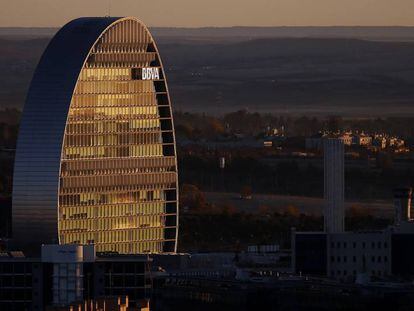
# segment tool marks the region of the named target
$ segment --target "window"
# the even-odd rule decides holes
[[[142,78],[141,69],[139,68],[132,68],[131,70],[131,74],[132,80],[141,80]]]

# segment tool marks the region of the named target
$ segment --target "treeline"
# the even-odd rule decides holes
[[[250,112],[246,110],[241,110],[220,116],[215,116],[203,114],[178,111],[174,113],[176,130],[178,138],[185,138],[194,140],[207,139],[217,139],[221,137],[236,134],[241,134],[247,136],[257,136],[266,135],[269,130],[276,129],[288,136],[311,136],[316,134],[321,131],[343,131],[347,130],[360,131],[372,133],[386,133],[392,135],[399,136],[406,139],[414,137],[414,117],[360,118],[344,118],[336,116],[324,117],[319,118],[310,116],[288,116],[265,113]]]
[[[178,139],[182,138],[195,140],[206,139],[216,139],[225,136],[237,134],[253,137],[267,135],[271,130],[275,129],[287,136],[294,137],[307,137],[316,134],[321,131],[356,130],[372,133],[385,133],[398,136],[407,139],[414,137],[414,117],[360,118],[344,118],[336,116],[324,117],[278,115],[267,113],[250,112],[246,110],[241,110],[219,116],[178,111],[174,112],[175,124],[175,128]],[[21,116],[21,111],[16,109],[5,109],[0,111],[0,146],[15,146],[18,131],[18,127]]]

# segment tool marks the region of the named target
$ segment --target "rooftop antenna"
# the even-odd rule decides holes
[[[108,1],[107,5],[108,3],[107,10],[107,17],[110,17],[111,5],[111,0],[108,0]]]

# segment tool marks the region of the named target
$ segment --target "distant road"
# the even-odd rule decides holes
[[[228,202],[241,210],[248,212],[254,212],[258,210],[260,206],[268,206],[272,210],[283,213],[290,204],[298,208],[300,212],[306,214],[321,215],[323,207],[324,201],[322,198],[317,198],[281,195],[254,194],[251,200],[241,200],[238,193],[205,192],[207,201],[213,203]],[[353,205],[357,205],[362,207],[370,212],[370,214],[392,218],[394,211],[393,206],[391,201],[377,200],[379,201],[347,201],[345,205],[347,209]]]

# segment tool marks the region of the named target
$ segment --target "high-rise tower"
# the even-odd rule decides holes
[[[324,197],[325,201],[324,218],[324,227],[326,232],[331,233],[344,232],[344,146],[342,140],[333,138],[328,138],[324,140]]]
[[[136,18],[80,18],[67,23],[51,40],[38,65],[31,84],[24,109],[17,146],[13,186],[13,236],[20,247],[37,246],[42,243],[79,244],[95,244],[98,252],[114,251],[120,253],[175,252],[176,248],[178,213],[177,205],[178,195],[175,139],[170,101],[165,75],[156,45],[146,26]]]

